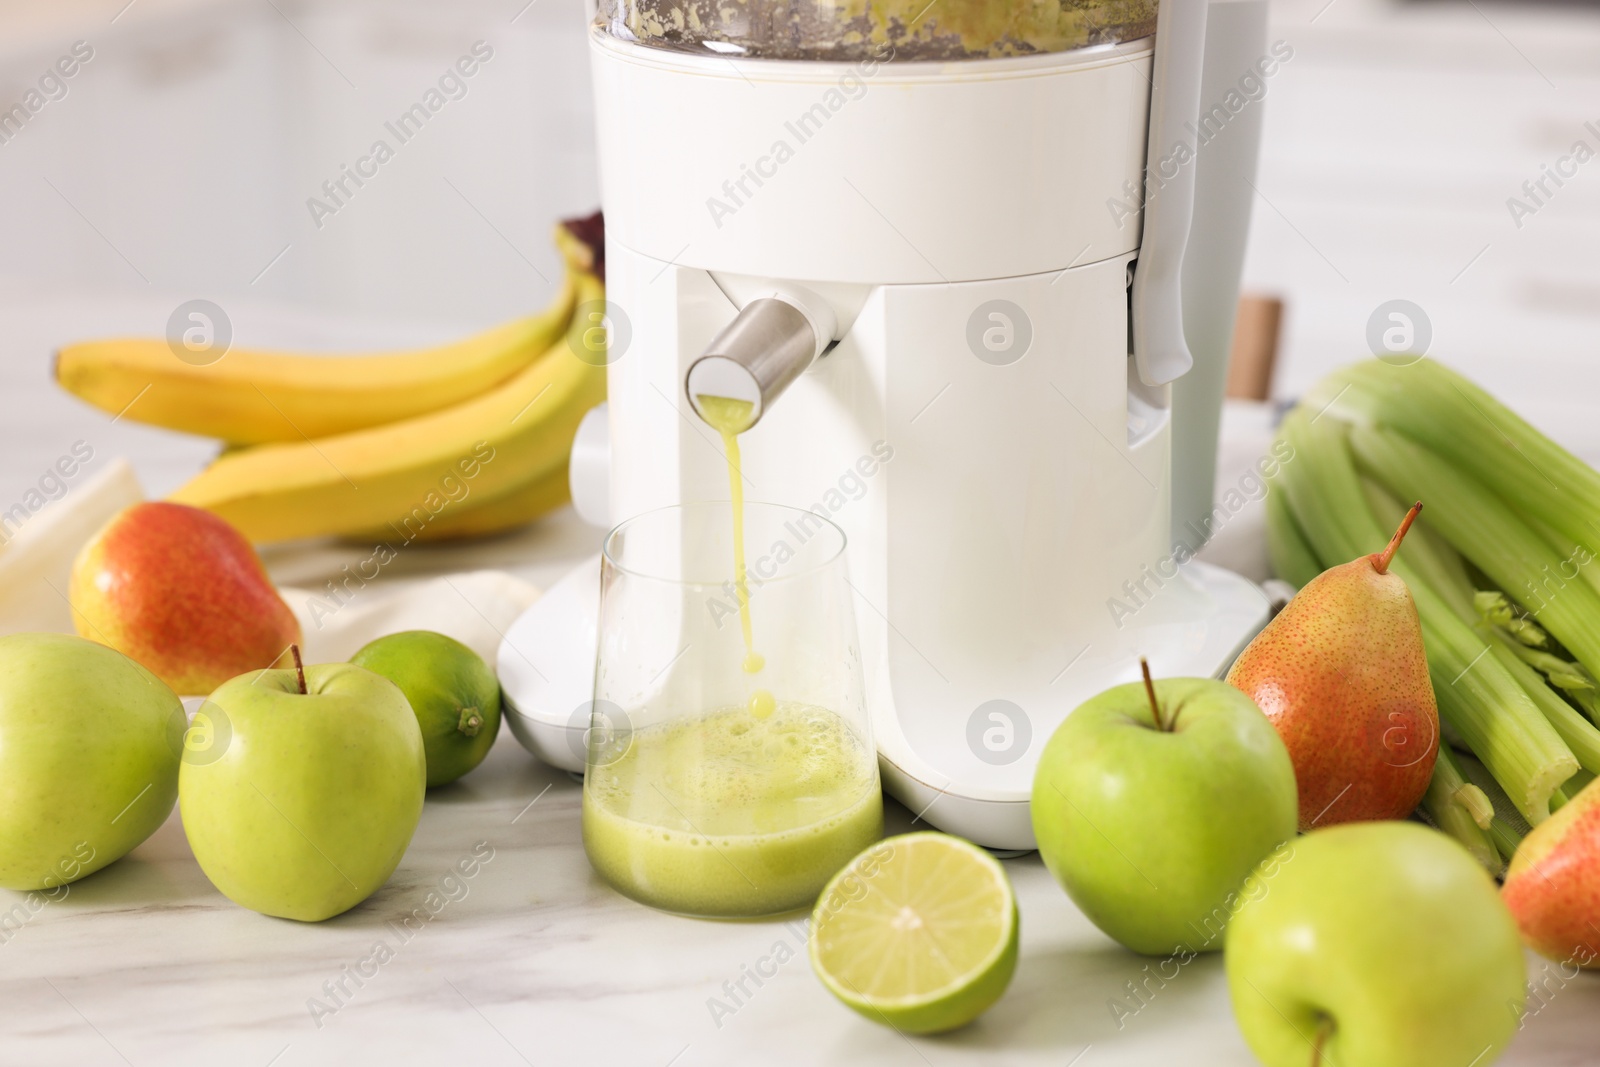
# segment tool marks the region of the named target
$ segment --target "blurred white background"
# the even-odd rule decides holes
[[[0,146],[0,411],[7,445],[0,459],[0,502],[13,500],[77,439],[91,442],[99,464],[114,454],[135,454],[148,491],[162,494],[186,478],[211,451],[207,444],[109,418],[61,393],[49,382],[50,351],[64,341],[114,333],[162,334],[170,310],[195,296],[217,301],[231,316],[235,344],[299,344],[352,348],[441,340],[542,306],[557,273],[548,233],[557,217],[590,212],[598,200],[582,0],[73,0],[49,4],[0,2],[0,109],[15,103],[79,40],[94,54],[39,113]],[[1245,287],[1284,296],[1289,310],[1275,393],[1290,398],[1331,365],[1366,355],[1366,320],[1381,302],[1400,297],[1418,303],[1433,321],[1433,352],[1475,376],[1591,460],[1600,460],[1600,421],[1589,414],[1600,378],[1600,158],[1587,164],[1519,228],[1505,202],[1581,139],[1600,152],[1600,9],[1587,4],[1276,0],[1273,33],[1296,52],[1268,87],[1265,141]],[[335,214],[316,226],[306,204],[480,39],[494,50],[481,72]]]

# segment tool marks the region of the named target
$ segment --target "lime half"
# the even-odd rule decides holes
[[[867,1018],[908,1033],[932,1033],[955,1029],[975,1019],[1001,996],[1013,976],[1017,960],[1019,919],[1012,888],[1001,865],[988,853],[962,839],[933,831],[887,838],[862,852],[834,877],[821,894],[813,914],[810,959],[819,978],[841,1001]]]

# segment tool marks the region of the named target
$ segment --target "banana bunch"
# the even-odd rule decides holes
[[[561,292],[546,311],[451,345],[421,351],[365,355],[320,356],[231,350],[217,363],[197,367],[176,359],[164,340],[95,342],[67,347],[57,355],[57,379],[72,392],[109,411],[128,407],[125,417],[220,438],[226,447],[215,461],[168,499],[217,513],[257,543],[332,535],[406,543],[488,535],[524,524],[568,501],[567,461],[578,424],[588,410],[605,399],[605,333],[592,328],[604,291],[593,234],[569,223],[556,230],[568,274]]]

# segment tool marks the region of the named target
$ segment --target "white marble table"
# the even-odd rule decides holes
[[[1108,1003],[1144,977],[1145,960],[1114,946],[1073,907],[1034,855],[1006,861],[1022,910],[1022,954],[1008,995],[973,1027],[939,1038],[906,1038],[854,1015],[833,1000],[809,971],[803,922],[705,922],[659,914],[619,896],[594,876],[582,852],[579,825],[580,788],[567,775],[536,763],[505,733],[487,762],[465,781],[431,793],[417,835],[398,872],[378,894],[348,914],[315,926],[267,918],[232,905],[207,882],[187,847],[178,815],[128,858],[72,886],[64,900],[46,906],[0,942],[0,1063],[8,1065],[229,1065],[233,1067],[375,1064],[577,1064],[693,1067],[702,1064],[982,1064],[1051,1065],[1248,1064],[1252,1061],[1234,1025],[1218,957],[1195,961],[1119,1028]],[[1558,992],[1526,1028],[1503,1063],[1549,1066],[1592,1063],[1600,1009],[1600,980],[1585,977]],[[475,855],[488,857],[470,879],[451,875]],[[891,805],[890,831],[907,829],[910,815]],[[749,995],[734,1001],[726,988],[743,980]],[[0,911],[22,900],[20,894],[0,893]],[[777,970],[758,987],[745,974]],[[713,997],[735,1011],[712,1014]]]

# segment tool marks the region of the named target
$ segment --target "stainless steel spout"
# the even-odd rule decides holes
[[[759,420],[765,411],[801,373],[805,372],[830,339],[820,339],[808,318],[794,304],[776,297],[762,297],[748,303],[689,368],[685,378],[686,395],[693,409],[704,418],[699,398],[707,396],[747,401],[752,404],[751,426]]]

